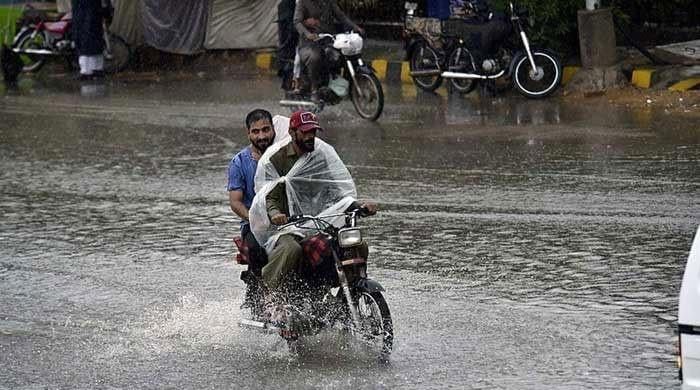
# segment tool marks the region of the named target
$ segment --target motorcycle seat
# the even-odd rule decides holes
[[[54,33],[63,34],[65,34],[70,26],[70,20],[60,20],[62,21],[52,22],[48,22],[44,24],[45,27],[47,31]]]

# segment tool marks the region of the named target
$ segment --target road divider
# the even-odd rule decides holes
[[[664,76],[666,72],[651,68],[639,68],[633,70],[631,75],[630,82],[634,87],[645,89],[656,87],[667,88],[673,91],[687,91],[693,89],[697,89],[700,85],[700,74],[693,74],[688,77],[677,76],[676,78]],[[413,80],[410,74],[410,69],[408,61],[398,61],[378,58],[371,61],[370,63],[377,76],[381,81],[389,83],[408,84],[413,84]],[[255,58],[256,67],[263,71],[272,71],[275,60],[275,53],[270,51],[256,51]],[[562,85],[569,83],[575,74],[580,70],[580,66],[565,66],[562,70]]]

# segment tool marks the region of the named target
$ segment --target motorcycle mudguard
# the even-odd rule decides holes
[[[370,74],[374,74],[375,72],[373,68],[369,64],[365,64],[363,65],[358,67],[357,70],[358,73]]]
[[[510,77],[512,77],[515,67],[521,56],[527,56],[526,52],[523,50],[519,50],[513,53],[513,58],[510,63],[507,75]],[[556,54],[550,50],[538,47],[531,47],[531,52],[544,52],[554,57],[554,58],[558,58]]]
[[[15,47],[19,42],[20,37],[23,37],[25,31],[29,30],[31,28],[28,26],[23,26],[15,35],[13,39],[12,46],[13,47]]]
[[[366,278],[364,279],[360,279],[355,282],[353,287],[359,291],[371,293],[376,292],[382,292],[386,290],[377,282],[371,279]]]

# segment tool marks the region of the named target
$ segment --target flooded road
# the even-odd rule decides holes
[[[340,351],[334,335],[321,335],[303,358],[290,355],[277,336],[261,335],[238,327],[243,288],[230,239],[239,226],[227,205],[226,168],[230,157],[246,144],[242,118],[256,106],[285,114],[276,104],[277,80],[243,76],[239,79],[214,80],[116,81],[100,87],[67,81],[25,80],[19,93],[7,94],[0,100],[0,369],[0,388],[189,388],[438,389],[679,389],[672,355],[680,280],[693,236],[700,222],[700,125],[660,111],[635,111],[613,108],[603,100],[563,100],[529,101],[516,97],[493,100],[425,95],[387,85],[387,107],[378,124],[359,120],[349,103],[327,109],[320,117],[327,130],[320,135],[335,147],[353,174],[361,197],[379,202],[381,213],[363,221],[370,238],[370,274],[387,288],[386,296],[394,318],[395,348],[389,365],[381,365],[354,349]]]

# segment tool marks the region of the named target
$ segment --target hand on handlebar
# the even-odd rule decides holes
[[[283,225],[287,223],[288,219],[286,215],[281,213],[278,213],[270,218],[272,223],[275,225]]]
[[[360,215],[367,216],[375,215],[377,213],[378,209],[378,205],[375,203],[370,202],[366,202],[361,205],[359,212],[360,210]]]

